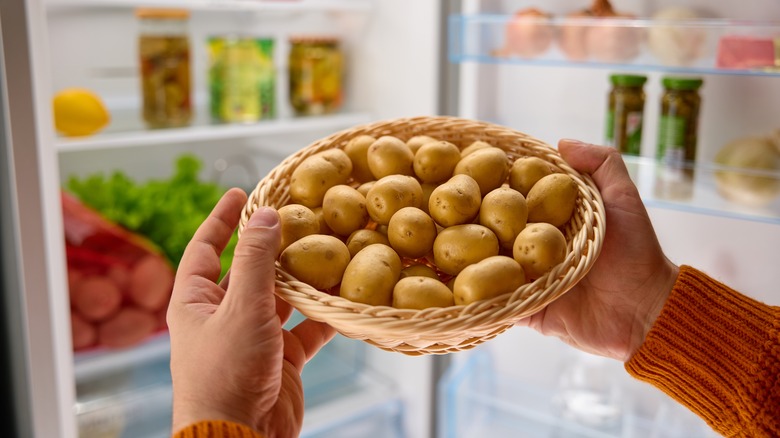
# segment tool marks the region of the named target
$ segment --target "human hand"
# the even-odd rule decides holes
[[[628,360],[643,342],[646,334],[659,314],[670,292],[678,274],[678,268],[665,257],[637,189],[631,180],[620,153],[614,148],[586,144],[573,140],[560,140],[559,152],[574,169],[591,175],[603,198],[606,214],[606,233],[600,255],[588,274],[568,292],[538,313],[521,321],[518,325],[526,325],[547,336],[554,336],[583,351],[624,361]]]
[[[305,364],[336,332],[327,325],[306,319],[289,331],[281,329],[292,313],[292,307],[274,295],[275,279],[275,262],[280,246],[281,234],[278,215],[274,209],[261,207],[252,215],[237,244],[230,273],[217,285],[221,270],[219,258],[239,221],[241,212],[247,198],[243,191],[234,188],[225,194],[195,234],[184,252],[177,274],[167,316],[171,341],[171,368],[173,383],[173,430],[177,431],[190,424],[204,420],[225,420],[247,425],[268,437],[297,437],[302,425],[304,401],[300,374]]]

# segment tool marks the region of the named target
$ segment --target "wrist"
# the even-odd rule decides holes
[[[648,288],[650,292],[644,305],[635,317],[635,329],[632,331],[635,335],[632,340],[631,345],[625,359],[626,362],[632,357],[641,346],[646,338],[648,333],[661,313],[676,282],[679,274],[679,267],[667,260],[666,259],[657,273],[652,277],[656,280],[652,286]]]
[[[193,402],[178,402],[174,401],[173,405],[172,422],[172,428],[173,432],[177,432],[193,424],[204,421],[222,421],[244,425],[256,431],[251,418],[241,412],[227,409],[221,409]]]

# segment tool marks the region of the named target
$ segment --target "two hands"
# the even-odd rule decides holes
[[[220,272],[219,256],[237,225],[247,196],[240,190],[231,190],[221,200],[188,245],[179,268],[168,313],[171,341],[171,365],[174,391],[173,410],[174,432],[201,420],[225,420],[246,425],[266,436],[297,436],[301,429],[304,403],[300,373],[306,361],[334,336],[334,330],[325,324],[306,320],[290,331],[281,329],[293,310],[273,294],[275,283],[274,264],[280,245],[279,217],[272,208],[260,208],[252,215],[237,246],[231,273],[217,285]],[[549,336],[555,336],[580,350],[625,361],[638,349],[662,308],[677,277],[678,269],[664,256],[644,206],[619,154],[615,149],[563,139],[559,144],[559,152],[574,169],[591,175],[601,192],[606,207],[607,231],[601,254],[589,274],[572,289],[541,312],[519,322]]]

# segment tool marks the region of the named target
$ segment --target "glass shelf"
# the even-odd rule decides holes
[[[150,338],[136,346],[124,349],[112,350],[101,348],[93,350],[75,353],[74,360],[75,379],[77,383],[97,378],[124,370],[142,366],[157,361],[168,359],[170,351],[170,338],[166,331]]]
[[[449,22],[449,57],[452,62],[505,63],[549,66],[588,67],[646,71],[650,70],[682,73],[772,76],[780,76],[780,22],[754,22],[706,19],[692,21],[664,21],[640,19],[569,19],[561,18],[541,19],[523,18],[522,26],[513,15],[451,15]],[[587,33],[598,37],[586,38]]]
[[[77,138],[58,138],[56,144],[57,151],[66,152],[101,149],[151,146],[155,145],[233,139],[321,130],[332,132],[368,122],[372,119],[369,114],[361,112],[343,113],[321,116],[281,118],[244,124],[234,124],[214,123],[205,115],[206,111],[199,111],[192,124],[187,127],[151,130],[146,128],[136,111],[113,111],[111,124],[103,131],[93,136]]]
[[[711,163],[694,163],[686,162],[667,164],[652,158],[624,155],[623,157],[629,172],[647,206],[678,210],[717,216],[771,223],[780,225],[780,170],[772,171],[763,171],[721,166]]]
[[[48,10],[53,12],[72,9],[85,8],[138,8],[142,7],[181,8],[196,11],[231,11],[242,12],[249,11],[274,12],[338,11],[350,11],[359,12],[368,11],[372,5],[372,1],[360,0],[47,0],[45,3]]]

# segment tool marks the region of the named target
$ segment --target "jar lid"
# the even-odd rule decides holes
[[[703,85],[703,79],[699,78],[683,77],[665,77],[662,81],[664,87],[668,89],[679,90],[696,90]]]
[[[613,85],[620,86],[640,87],[647,81],[647,77],[642,75],[620,74],[614,74],[610,76],[610,80]]]
[[[155,8],[139,8],[135,10],[136,17],[146,19],[187,19],[191,13],[185,9],[177,9],[165,8],[161,9]]]

